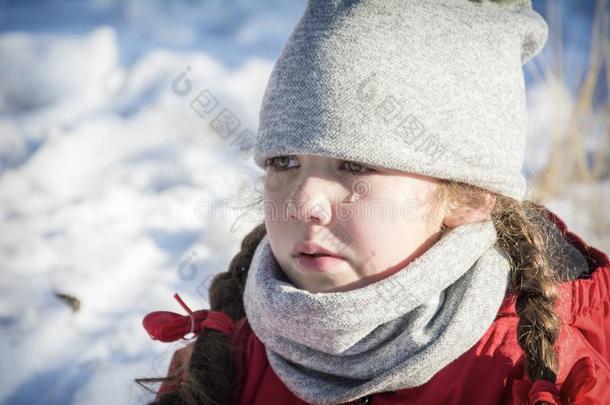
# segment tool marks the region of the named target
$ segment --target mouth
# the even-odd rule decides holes
[[[316,257],[321,257],[325,256],[334,257],[340,257],[334,252],[330,249],[313,242],[307,241],[299,241],[293,246],[292,253],[293,256],[297,257],[301,255],[306,255]]]
[[[326,254],[321,253],[311,254],[302,253],[296,256],[296,260],[300,268],[304,271],[327,271],[340,264],[345,261],[343,258]]]
[[[304,255],[314,257],[338,257],[332,255],[321,253],[309,254],[305,253],[301,253],[300,255]]]

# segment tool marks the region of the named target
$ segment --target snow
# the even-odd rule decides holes
[[[208,308],[207,289],[211,276],[226,269],[245,234],[263,218],[261,212],[242,209],[251,200],[262,173],[234,140],[244,130],[255,133],[260,102],[273,63],[303,8],[305,1],[142,1],[94,0],[79,2],[55,0],[44,2],[3,2],[0,8],[0,280],[0,402],[13,405],[48,404],[143,403],[153,397],[133,382],[133,378],[164,376],[172,353],[182,342],[167,344],[151,341],[140,323],[144,315],[156,309],[184,313],[172,295],[178,292],[192,309]],[[530,88],[533,142],[528,146],[528,166],[541,168],[547,152],[551,87],[556,84]],[[586,210],[574,209],[576,197],[548,203],[586,238],[594,232]],[[225,138],[212,128],[213,117],[225,107],[241,122],[237,132]],[[211,96],[219,103],[211,114],[200,114],[192,104],[203,95]],[[81,310],[74,312],[54,295],[55,291],[80,298]],[[607,183],[572,188],[573,195],[586,195],[590,186],[609,194]],[[560,98],[567,112],[573,100],[567,91]]]

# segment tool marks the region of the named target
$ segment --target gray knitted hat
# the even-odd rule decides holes
[[[262,101],[254,160],[262,168],[268,157],[289,154],[310,154],[327,156],[468,183],[521,200],[525,197],[526,180],[521,173],[527,129],[526,96],[522,65],[532,59],[546,43],[549,28],[543,18],[533,10],[529,0],[496,1],[442,0],[309,0],[304,13],[293,30],[272,70]]]

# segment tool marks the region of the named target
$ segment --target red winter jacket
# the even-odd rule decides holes
[[[555,404],[586,405],[591,404],[610,405],[610,262],[607,254],[586,244],[581,238],[568,230],[564,222],[549,211],[550,216],[568,242],[579,250],[587,260],[589,273],[577,279],[560,283],[558,289],[560,300],[557,311],[568,324],[568,328],[562,328],[558,342],[560,368],[556,385],[541,381],[533,385],[524,373],[524,355],[517,341],[518,317],[515,310],[515,294],[507,295],[492,325],[474,346],[437,373],[423,386],[373,394],[348,404],[369,403],[375,405],[406,404],[415,405],[446,405],[533,404],[542,399]],[[264,345],[253,332],[245,317],[234,323],[234,332],[230,333],[231,342],[236,348],[238,369],[242,375],[243,381],[232,405],[307,404],[288,390],[269,365]],[[176,351],[170,364],[169,373],[177,368],[191,348],[191,344]],[[157,395],[175,389],[170,383],[163,383]]]

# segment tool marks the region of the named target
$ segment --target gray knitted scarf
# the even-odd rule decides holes
[[[344,292],[313,293],[295,287],[284,274],[274,256],[266,234],[254,253],[244,292],[245,312],[255,334],[264,344],[271,367],[288,389],[304,401],[314,404],[336,404],[350,401],[372,393],[397,390],[422,385],[441,369],[475,345],[494,321],[508,286],[509,261],[496,245],[497,233],[492,221],[463,225],[452,229],[421,255],[399,271],[381,280],[360,288]]]

